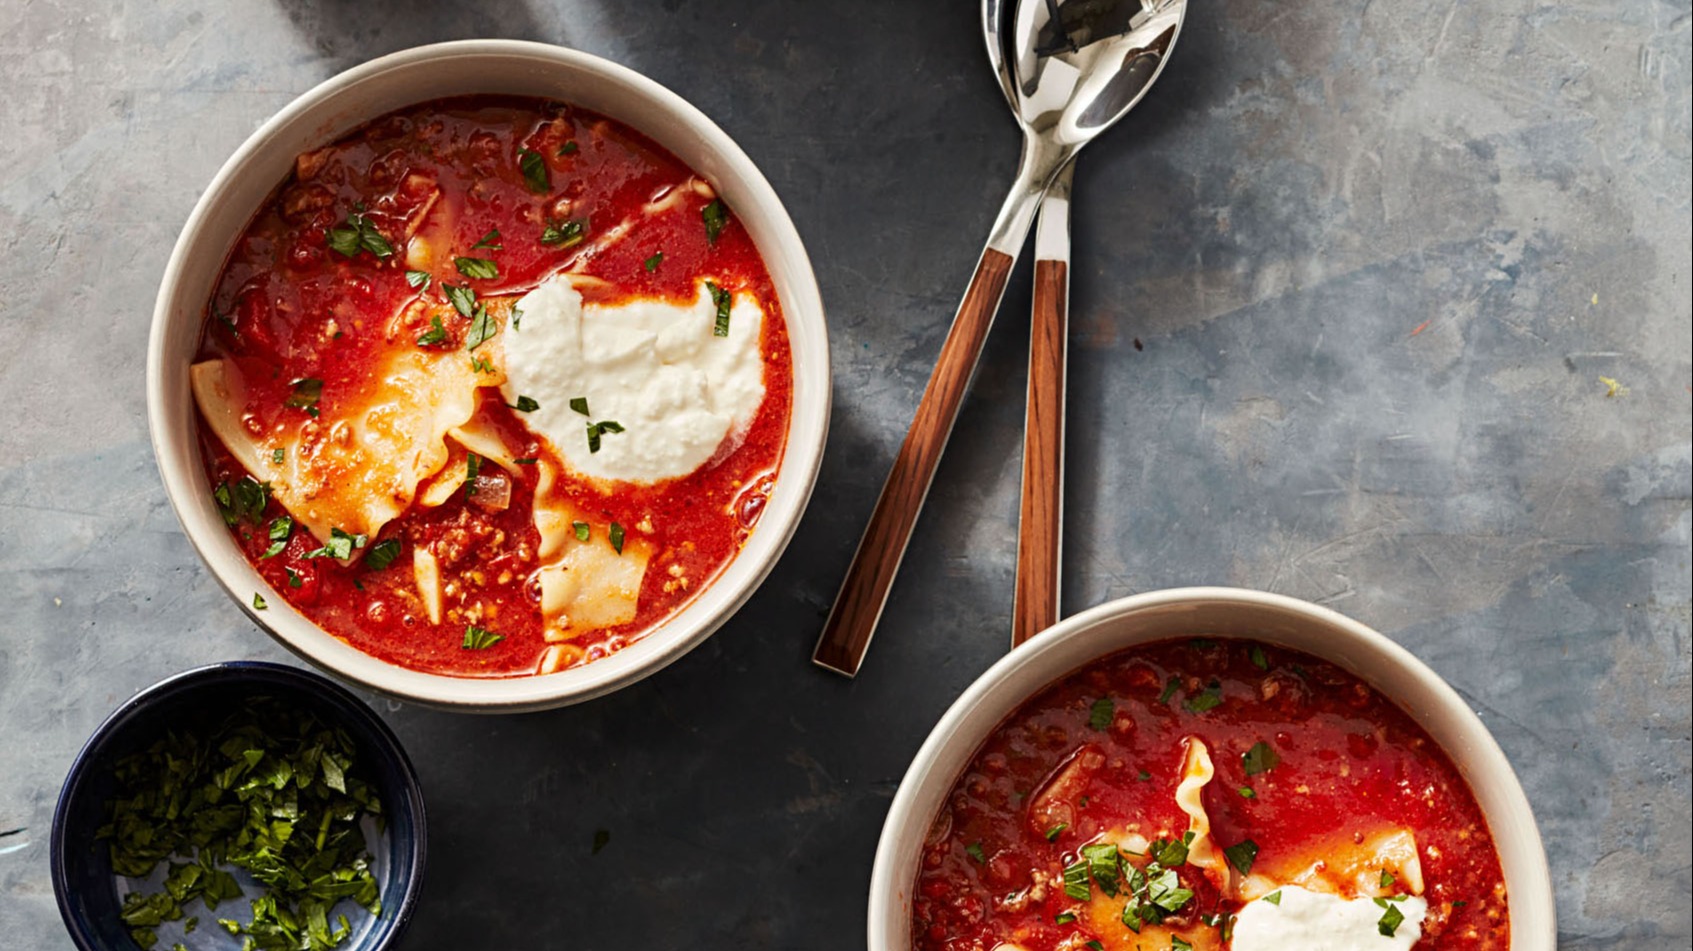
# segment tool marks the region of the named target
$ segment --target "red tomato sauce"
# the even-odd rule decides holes
[[[739,439],[689,476],[652,485],[596,483],[574,476],[547,444],[530,434],[493,388],[480,389],[478,413],[500,430],[516,457],[548,459],[566,474],[556,488],[592,518],[592,532],[605,533],[614,522],[653,545],[634,621],[573,637],[566,666],[589,662],[624,647],[679,609],[711,582],[746,543],[776,482],[793,398],[791,354],[780,303],[758,250],[732,213],[713,241],[701,217],[712,196],[690,193],[661,215],[642,216],[641,207],[669,187],[686,188],[699,177],[659,145],[620,123],[560,102],[491,96],[436,101],[395,112],[296,162],[296,171],[260,210],[235,245],[211,297],[199,359],[232,358],[246,379],[249,418],[256,433],[283,416],[296,379],[322,379],[321,413],[353,405],[376,384],[372,368],[397,344],[380,330],[420,295],[437,301],[443,284],[470,285],[482,299],[521,294],[565,267],[605,282],[580,287],[586,302],[613,303],[636,296],[694,301],[701,278],[755,297],[766,316],[761,343],[766,397]],[[510,505],[500,512],[471,505],[463,492],[435,509],[414,504],[367,543],[401,540],[402,555],[384,569],[307,555],[321,546],[309,533],[297,528],[281,554],[268,558],[266,524],[286,511],[271,499],[262,516],[231,527],[252,564],[276,590],[323,629],[372,655],[413,669],[468,677],[533,674],[545,649],[538,586],[531,583],[539,538],[532,520],[537,475],[531,466],[513,478]],[[410,551],[429,545],[440,560],[449,609],[440,624],[431,624],[415,597]],[[397,252],[391,257],[338,254],[328,236],[354,213],[363,215]],[[248,474],[201,419],[200,443],[211,485],[232,484]],[[424,289],[415,288],[402,261],[410,230],[443,249]],[[483,256],[498,262],[497,278],[471,281],[453,269],[454,255]],[[585,242],[542,244],[544,228],[580,222]],[[578,262],[575,257],[599,235],[633,221],[625,238]],[[481,650],[461,646],[471,621],[503,639]],[[530,153],[545,162],[547,188],[538,193],[521,160]],[[448,328],[456,344],[465,338],[463,322]],[[452,610],[455,598],[475,611]]]
[[[915,951],[987,951],[1012,940],[1027,951],[1068,951],[1098,939],[1107,948],[1134,947],[1128,927],[1087,917],[1063,922],[1076,905],[1059,886],[1039,890],[1040,900],[1028,900],[1032,881],[1060,874],[1088,840],[1131,823],[1180,835],[1189,821],[1174,799],[1188,736],[1205,742],[1217,772],[1202,794],[1217,849],[1249,839],[1257,844],[1256,869],[1272,868],[1341,839],[1352,842],[1386,827],[1409,828],[1415,835],[1429,907],[1418,948],[1501,949],[1509,946],[1509,919],[1500,864],[1482,811],[1451,761],[1405,713],[1357,678],[1309,655],[1237,639],[1163,641],[1105,657],[1047,687],[998,725],[959,777],[925,843],[912,901],[912,946]],[[1226,947],[1224,927],[1240,905],[1190,865],[1181,869],[1181,883],[1195,892],[1193,901],[1164,923],[1185,932],[1195,947]],[[1070,796],[1069,825],[1049,841],[1050,819],[1030,812],[1051,799],[1041,795],[1084,747],[1103,754],[1103,762]],[[1280,757],[1274,767],[1248,776],[1245,755],[1263,741]],[[1222,701],[1208,709],[1193,700],[1208,694]]]

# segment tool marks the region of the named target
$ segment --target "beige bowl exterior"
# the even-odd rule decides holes
[[[236,603],[284,646],[328,672],[391,695],[439,707],[481,712],[528,711],[583,701],[623,687],[669,664],[703,641],[750,597],[785,549],[811,496],[825,442],[832,390],[824,310],[806,250],[778,197],[750,159],[710,119],[666,88],[626,68],[584,53],[544,44],[494,39],[428,45],[386,56],[335,76],[298,98],[257,130],[223,166],[196,206],[173,249],[156,302],[148,353],[148,410],[152,442],[167,494],[192,544]],[[434,99],[469,94],[509,94],[565,100],[616,119],[652,138],[714,184],[761,251],[780,300],[792,344],[794,377],[792,415],[781,474],[755,534],[721,576],[684,609],[634,644],[595,663],[545,676],[499,679],[454,678],[408,670],[367,655],[319,629],[263,582],[238,549],[214,507],[198,450],[188,370],[200,336],[207,301],[230,249],[262,203],[291,171],[296,154],[327,144],[389,111]],[[255,591],[270,605],[262,613],[250,607]]]
[[[1012,651],[976,680],[946,712],[922,746],[898,788],[878,844],[870,892],[868,934],[870,951],[910,951],[910,899],[924,837],[954,782],[989,733],[1021,703],[1047,685],[1098,658],[1129,647],[1163,639],[1195,636],[1242,637],[1303,651],[1339,665],[1382,692],[1415,719],[1449,755],[1476,795],[1498,847],[1511,908],[1511,951],[1553,951],[1556,945],[1555,911],[1547,861],[1530,807],[1510,764],[1486,728],[1452,688],[1406,650],[1370,628],[1330,610],[1292,598],[1240,589],[1188,588],[1148,593],[1105,604],[1066,620]]]

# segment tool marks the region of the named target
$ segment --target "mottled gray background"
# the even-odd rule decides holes
[[[143,352],[154,292],[172,240],[213,171],[261,120],[321,79],[374,55],[428,41],[486,35],[555,40],[624,62],[681,92],[724,126],[768,174],[809,245],[831,317],[837,410],[817,498],[784,562],[741,614],[687,660],[616,696],[549,714],[491,719],[446,715],[375,699],[420,766],[432,815],[429,881],[406,948],[858,948],[875,835],[906,762],[949,700],[1004,650],[1010,608],[1028,293],[1020,270],[866,668],[852,683],[813,670],[808,654],[1013,169],[1017,142],[976,35],[973,2],[862,2],[264,2],[123,4],[6,0],[0,102],[0,466],[0,833],[0,899],[0,946],[67,948],[46,872],[51,805],[76,747],[117,702],[168,673],[220,658],[287,658],[227,600],[186,545],[156,477],[144,427]],[[1166,76],[1130,121],[1084,155],[1077,178],[1066,602],[1073,609],[1160,586],[1223,582],[1309,597],[1373,624],[1426,659],[1475,705],[1519,770],[1547,838],[1565,948],[1685,948],[1690,937],[1689,554],[1689,0],[1468,0],[1438,4],[1227,0],[1197,4]],[[612,841],[590,857],[594,828]]]

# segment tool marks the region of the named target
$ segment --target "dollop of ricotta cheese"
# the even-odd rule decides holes
[[[727,337],[714,335],[718,309],[703,282],[693,303],[639,298],[612,305],[586,304],[567,278],[555,276],[521,298],[504,338],[506,381],[501,388],[509,405],[536,407],[516,414],[532,432],[547,439],[568,465],[589,477],[632,483],[651,483],[686,476],[712,459],[726,441],[741,438],[765,397],[764,368],[759,347],[764,313],[750,294],[733,295]],[[590,425],[610,422],[616,427],[600,427],[597,441],[589,438]],[[586,400],[587,415],[571,407]]]
[[[1234,924],[1231,951],[1409,951],[1421,937],[1421,924],[1427,912],[1427,901],[1416,896],[1390,902],[1404,916],[1391,937],[1382,935],[1378,926],[1385,910],[1371,898],[1346,899],[1293,886],[1279,888],[1279,901],[1254,900],[1242,908]]]

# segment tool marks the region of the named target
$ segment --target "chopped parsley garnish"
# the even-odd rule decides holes
[[[474,372],[490,374],[494,372],[494,367],[490,358],[486,357],[473,357],[471,361],[471,367]]]
[[[286,547],[288,540],[292,537],[293,523],[291,517],[284,515],[272,520],[268,530],[268,537],[272,542],[261,556],[261,560],[270,558],[280,554]]]
[[[1186,709],[1193,713],[1204,713],[1222,704],[1223,700],[1220,690],[1220,686],[1214,682],[1204,690],[1188,698],[1183,704]]]
[[[337,527],[332,527],[330,540],[321,547],[306,554],[306,558],[330,557],[343,561],[350,558],[354,549],[362,549],[368,540],[365,534],[352,535]]]
[[[715,320],[713,335],[719,337],[728,337],[731,313],[732,295],[708,279],[705,283],[715,307]]]
[[[1077,919],[1076,914],[1069,912],[1064,912],[1054,916],[1054,925],[1062,925],[1074,923]]]
[[[475,453],[467,453],[466,469],[465,492],[467,498],[476,495],[476,482],[480,472],[483,457]]]
[[[1078,861],[1065,867],[1063,871],[1063,885],[1066,896],[1077,901],[1088,901],[1091,896],[1091,890],[1088,879],[1088,863],[1084,861]]]
[[[489,648],[504,640],[503,636],[481,627],[474,625],[467,625],[461,644],[461,649],[468,650],[480,650]]]
[[[282,448],[277,448],[272,451],[272,462],[279,465],[284,463],[286,459],[286,450]]]
[[[244,476],[233,483],[220,483],[213,491],[214,500],[226,525],[233,527],[244,521],[255,526],[261,524],[264,511],[268,504],[271,488],[270,483],[257,481],[250,476]]]
[[[1264,773],[1276,767],[1280,762],[1280,757],[1270,745],[1263,741],[1257,741],[1242,757],[1243,767],[1246,775],[1251,776]]]
[[[529,413],[538,409],[540,405],[537,401],[530,397],[525,395],[520,395],[515,403],[507,405],[511,408],[519,412]]]
[[[1224,849],[1225,858],[1243,875],[1248,875],[1259,851],[1258,845],[1252,839],[1246,839]]]
[[[728,210],[721,200],[715,199],[702,209],[701,214],[709,244],[715,245],[729,218]]]
[[[615,551],[619,554],[623,552],[625,537],[625,531],[619,523],[614,522],[609,525],[609,539],[611,544]]]
[[[478,279],[489,280],[498,278],[498,266],[493,260],[485,258],[460,256],[454,258],[454,264],[459,273],[469,279]]]
[[[621,433],[625,431],[622,425],[614,421],[589,422],[586,427],[588,447],[591,453],[597,453],[601,447],[601,435],[609,433]]]
[[[1194,838],[1193,833],[1186,833],[1181,840],[1155,840],[1147,850],[1152,860],[1143,868],[1131,870],[1128,880],[1129,901],[1123,909],[1121,921],[1138,934],[1144,925],[1161,923],[1168,915],[1178,912],[1193,899],[1195,893],[1181,885],[1179,876],[1175,869],[1185,863],[1188,856],[1188,845]]]
[[[377,571],[382,570],[390,566],[401,552],[402,544],[399,539],[388,539],[374,544],[367,553],[364,560],[365,564],[370,570]]]
[[[539,239],[541,244],[562,248],[572,247],[582,242],[585,238],[586,222],[580,218],[563,222],[549,221]]]
[[[1068,828],[1068,823],[1058,823],[1047,830],[1044,835],[1048,842],[1055,842],[1058,837]]]
[[[1171,951],[1192,951],[1193,945],[1179,935],[1171,935]]]
[[[355,257],[362,251],[368,251],[379,259],[384,259],[394,255],[393,247],[369,219],[358,210],[350,213],[343,224],[330,229],[326,235],[326,242],[331,249],[349,258]]]
[[[246,871],[264,892],[250,899],[251,920],[217,919],[229,934],[246,936],[246,946],[257,949],[331,949],[345,941],[352,929],[334,907],[348,898],[377,915],[383,910],[360,823],[382,815],[377,792],[356,773],[357,750],[346,733],[321,721],[307,709],[261,695],[244,701],[223,721],[186,722],[115,765],[113,796],[105,802],[106,823],[96,834],[107,841],[113,870],[133,881],[120,913],[138,945],[152,947],[159,923],[183,919],[184,906],[198,898],[208,909],[247,897],[230,868]],[[163,865],[163,890],[147,895],[144,881]],[[191,931],[198,919],[188,918],[183,931]],[[255,595],[254,608],[263,609],[263,599]]]
[[[1092,704],[1090,709],[1089,726],[1096,731],[1103,731],[1108,728],[1114,718],[1115,710],[1113,701],[1108,697],[1101,697]]]
[[[1152,777],[1149,771],[1141,769],[1138,774],[1139,781],[1150,781]]]
[[[501,235],[499,230],[495,228],[484,235],[477,243],[473,245],[471,250],[487,249],[490,250],[503,250],[503,246],[500,242]]]
[[[551,191],[550,175],[548,167],[543,157],[533,150],[523,148],[518,151],[519,165],[529,189],[542,195]]]
[[[663,260],[664,256],[663,252],[659,251],[647,258],[644,263],[645,270],[649,273],[655,272]]]
[[[1083,846],[1080,850],[1080,855],[1087,863],[1090,876],[1105,894],[1113,897],[1117,894],[1121,876],[1122,863],[1121,856],[1115,843],[1107,842]]]
[[[1398,907],[1389,900],[1378,898],[1374,901],[1385,910],[1377,924],[1379,934],[1385,937],[1394,937],[1397,929],[1404,920],[1404,916]]]
[[[982,846],[980,842],[971,842],[966,848],[967,854],[975,861],[979,864],[985,863],[985,855]]]
[[[1167,681],[1165,686],[1156,701],[1161,704],[1167,704],[1177,691],[1179,684],[1179,678],[1172,676]]]
[[[524,316],[522,309],[518,306],[514,304],[511,310],[510,324],[513,329],[519,329],[522,317]]]
[[[299,589],[303,587],[303,578],[291,567],[285,565],[285,570],[287,578],[287,586],[294,589]]]
[[[498,333],[498,325],[491,316],[484,305],[478,303],[475,308],[470,327],[466,339],[466,350],[471,352]]]
[[[420,290],[427,289],[432,279],[430,273],[425,271],[408,269],[405,273],[405,277],[407,282],[412,288]]]
[[[1280,906],[1282,894],[1279,889],[1264,896],[1261,900],[1270,904]]]
[[[1253,645],[1250,649],[1249,655],[1252,664],[1262,670],[1267,671],[1270,667],[1265,653],[1261,646],[1257,645]]]
[[[578,144],[573,140],[565,142],[559,149],[557,154],[561,157],[573,154],[578,151]]]
[[[476,310],[477,302],[475,292],[466,285],[456,285],[443,283],[441,287],[447,298],[461,316],[466,317],[472,317]]]
[[[583,416],[591,416],[587,397],[574,397],[569,400],[568,404],[571,410]]]
[[[1390,888],[1396,883],[1396,877],[1390,871],[1382,870],[1380,877],[1380,887],[1384,888]]]
[[[448,338],[448,333],[440,316],[435,314],[431,319],[430,329],[416,338],[417,346],[424,347],[430,347],[437,346],[446,342]]]
[[[1104,951],[1104,947],[1102,943],[1096,939],[1091,939],[1084,944],[1091,951]]]
[[[1240,786],[1237,791],[1242,798],[1251,799],[1256,799],[1256,791],[1249,786]]]
[[[585,542],[589,540],[591,531],[589,523],[580,521],[573,521],[573,528],[575,536],[579,541]]]
[[[252,601],[252,605],[255,610],[265,610],[268,606],[266,601],[259,593],[255,592]]]
[[[291,393],[284,403],[285,407],[303,409],[314,418],[320,415],[318,405],[321,397],[325,381],[315,378],[300,378],[291,381]]]

